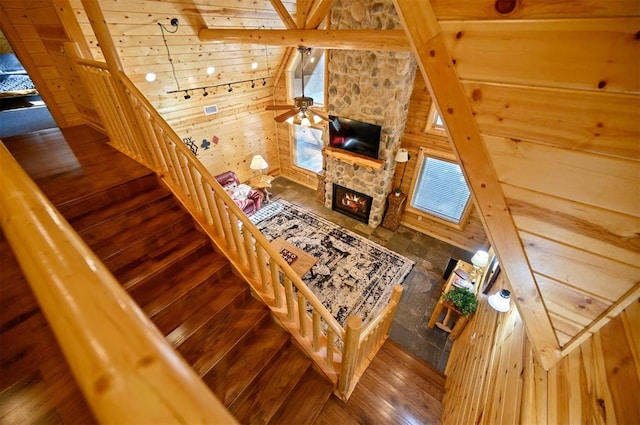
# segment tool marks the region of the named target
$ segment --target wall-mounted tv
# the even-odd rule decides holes
[[[381,132],[381,126],[345,118],[330,115],[329,132],[329,146],[376,159],[378,159],[379,148]]]

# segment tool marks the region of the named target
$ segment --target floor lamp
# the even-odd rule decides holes
[[[395,192],[398,194],[401,192],[401,189],[405,172],[406,170],[406,163],[410,160],[410,156],[408,153],[407,149],[403,148],[400,148],[396,154],[395,159],[396,162],[405,164],[404,165],[404,166],[401,178],[400,184],[396,190]]]

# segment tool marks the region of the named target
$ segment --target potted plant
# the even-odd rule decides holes
[[[478,303],[477,299],[473,293],[466,289],[461,287],[455,287],[443,295],[443,301],[448,301],[455,305],[462,314],[462,315],[466,316],[475,312],[477,308]]]

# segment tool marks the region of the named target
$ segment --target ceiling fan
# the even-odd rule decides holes
[[[287,111],[273,118],[278,123],[286,122],[293,124],[299,124],[303,126],[310,126],[312,121],[317,124],[322,121],[329,121],[328,115],[324,112],[320,110],[311,108],[313,105],[313,98],[304,96],[304,56],[309,54],[311,49],[306,47],[300,46],[298,50],[301,56],[301,66],[302,72],[301,74],[302,88],[301,96],[294,98],[294,105],[268,105],[265,110],[287,110]]]

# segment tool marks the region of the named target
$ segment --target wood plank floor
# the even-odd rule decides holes
[[[72,378],[49,329],[24,279],[6,264],[13,259],[8,246],[0,234],[0,352],[2,360],[0,364],[0,423],[95,423]],[[438,424],[442,411],[441,402],[444,390],[444,376],[393,342],[388,341],[362,378],[348,403],[344,403],[332,395],[315,421],[318,424]],[[3,140],[12,153],[54,202],[72,212],[74,207],[69,201],[78,195],[76,191],[87,167],[99,170],[101,157],[118,154],[107,145],[104,136],[86,127],[67,129],[64,134],[57,130],[49,130]],[[120,176],[129,176],[141,172],[133,160],[125,160],[118,169],[104,169],[105,179],[93,185],[116,184]],[[301,423],[291,412],[277,412],[273,423]],[[300,400],[300,414],[304,417],[305,390],[303,386],[293,391]],[[232,368],[227,373],[213,369],[205,381],[216,376],[232,374]],[[236,398],[236,389],[225,389],[226,398]],[[241,405],[246,402],[239,398],[236,404]],[[243,417],[246,423],[251,421],[250,416]],[[159,316],[159,324],[163,327],[164,320]],[[209,367],[210,359],[203,368]]]

